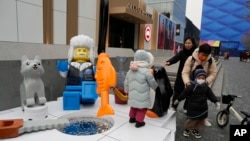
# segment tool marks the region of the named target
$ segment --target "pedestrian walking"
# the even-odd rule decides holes
[[[179,64],[176,79],[174,85],[174,94],[172,98],[172,109],[176,110],[176,106],[173,104],[176,99],[184,89],[185,87],[182,78],[182,72],[185,62],[188,57],[192,55],[193,52],[196,48],[196,43],[194,37],[190,36],[189,36],[184,39],[184,43],[183,50],[180,51],[174,56],[168,60],[167,60],[165,65],[168,66],[169,66],[178,62],[179,62]],[[186,104],[184,104],[184,111],[185,113],[185,108]]]
[[[186,86],[190,85],[191,84],[191,80],[193,76],[194,71],[197,67],[198,66],[202,66],[202,68],[206,71],[207,75],[206,79],[206,83],[209,85],[214,81],[217,74],[217,68],[216,63],[214,59],[211,54],[211,47],[209,44],[205,43],[203,44],[202,44],[193,52],[192,56],[189,56],[184,65],[182,73],[182,78],[185,85]],[[207,126],[211,126],[211,123],[206,119],[204,123]]]

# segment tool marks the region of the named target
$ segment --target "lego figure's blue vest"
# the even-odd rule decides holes
[[[94,72],[93,65],[89,66],[90,67],[83,69],[85,70],[80,71],[80,70],[70,65],[67,76],[67,85],[81,85],[82,81],[95,81],[94,74]]]

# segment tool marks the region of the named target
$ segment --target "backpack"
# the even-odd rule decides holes
[[[204,69],[202,65],[197,65],[195,69],[193,71],[191,70],[190,77],[191,80],[194,80],[194,76],[195,70],[200,69]],[[193,66],[195,62],[195,59],[192,55],[191,65],[191,69],[192,69]],[[212,63],[212,58],[209,58],[208,63],[209,61],[209,66],[208,66],[209,68]]]

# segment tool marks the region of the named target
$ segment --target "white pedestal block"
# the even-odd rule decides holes
[[[45,105],[38,105],[33,107],[29,107],[25,106],[24,109],[25,120],[33,120],[44,119],[48,117],[48,107],[45,103]]]

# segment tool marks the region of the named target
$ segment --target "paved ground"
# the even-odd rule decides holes
[[[234,106],[237,111],[241,110],[249,112],[250,106],[250,88],[249,84],[250,80],[250,63],[244,62],[240,62],[239,59],[240,58],[232,57],[228,60],[219,59],[222,63],[222,67],[224,68],[224,75],[223,92],[242,96],[242,98],[236,100],[234,104]],[[201,139],[197,139],[192,136],[191,135],[188,139],[182,135],[184,127],[184,123],[186,118],[182,111],[182,104],[180,104],[178,108],[176,120],[177,124],[176,133],[176,141],[191,141],[195,140],[204,141],[229,141],[229,126],[226,127],[222,129],[217,126],[216,123],[216,116],[218,112],[215,108],[214,104],[213,103],[209,103],[209,120],[212,124],[212,127],[204,127],[202,131],[201,132],[202,137]],[[239,122],[232,116],[230,116],[230,119],[229,123],[232,124],[239,124]],[[222,108],[226,107],[222,104]]]

